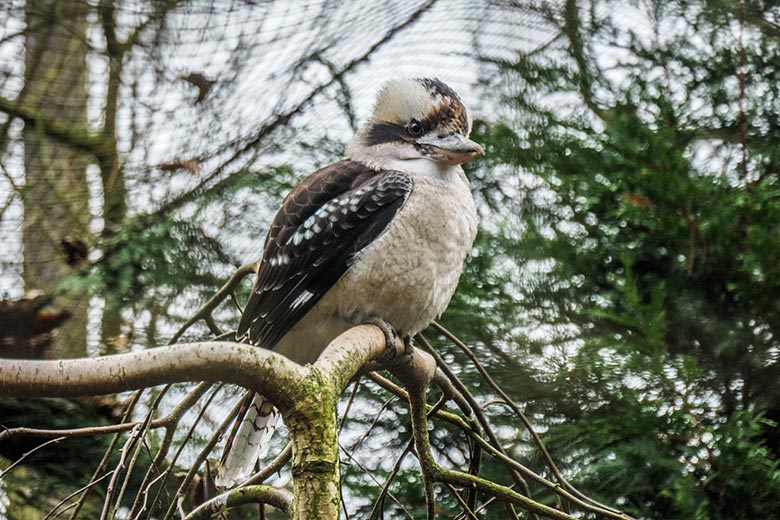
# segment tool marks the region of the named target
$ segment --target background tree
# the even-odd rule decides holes
[[[566,479],[589,495],[643,518],[747,518],[776,516],[777,450],[776,334],[777,90],[778,8],[763,2],[573,0],[554,2],[401,2],[373,6],[324,2],[92,4],[81,7],[87,27],[67,33],[86,48],[86,129],[78,154],[96,165],[85,171],[91,217],[88,258],[54,292],[91,294],[86,344],[91,354],[210,337],[233,328],[239,311],[228,300],[244,301],[249,260],[257,258],[263,233],[283,193],[302,175],[337,158],[381,80],[401,74],[442,76],[460,92],[477,114],[476,134],[489,156],[469,170],[483,221],[474,255],[443,324],[465,342],[452,341],[443,328],[426,332],[449,382],[463,400],[438,404],[441,389],[434,384],[430,404],[441,407],[429,439],[438,463],[478,474],[562,510],[588,511],[513,465],[519,462],[566,489]],[[176,421],[202,425],[174,434],[162,424],[145,437],[161,474],[143,461],[121,467],[118,446],[144,446],[128,433],[118,434],[105,470],[118,469],[82,495],[99,510],[164,515],[178,495],[189,512],[210,493],[203,454],[232,402],[224,390],[213,394],[176,387],[130,398],[129,422],[163,418],[181,402],[195,407]],[[426,517],[425,496],[411,441],[411,419],[401,393],[381,378],[360,378],[340,403],[344,516]],[[36,25],[25,23],[31,5],[9,4],[2,41],[4,140],[0,233],[5,244],[0,285],[15,299],[23,294],[22,218],[48,203],[33,196],[19,145],[31,129],[75,153],[46,110],[22,111],[31,57],[21,51]],[[506,503],[463,486],[434,486],[440,517],[483,517],[509,516]],[[101,422],[79,413],[69,425],[49,423],[3,403],[4,426],[70,427]],[[24,460],[28,472],[52,455],[49,444]],[[0,451],[14,461],[35,443],[21,448],[6,437]],[[127,478],[125,493],[107,492],[109,481]],[[22,464],[3,480],[21,483]],[[184,470],[186,487],[171,482]],[[4,301],[14,313],[25,305]]]
[[[86,136],[87,116],[86,65],[87,47],[85,39],[87,24],[87,5],[75,2],[43,2],[24,6],[28,30],[25,34],[25,68],[24,87],[17,97],[17,104],[34,108],[37,120],[28,119],[23,135],[24,147],[25,197],[32,202],[26,206],[23,228],[24,278],[27,290],[46,290],[57,285],[69,274],[70,269],[63,256],[62,243],[84,239],[89,232],[89,197],[86,168],[89,161],[84,151],[48,135],[45,129],[45,121],[56,119],[61,127],[76,135]],[[58,302],[70,317],[61,327],[51,348],[60,356],[75,357],[86,355],[86,338],[88,299],[83,292],[64,296]]]
[[[488,273],[504,273],[507,257],[525,274],[519,297],[504,295],[523,310],[513,313],[517,345],[532,346],[508,351],[524,366],[530,380],[496,376],[544,418],[551,450],[568,467],[581,468],[577,481],[604,500],[621,502],[630,513],[647,518],[749,518],[778,516],[777,370],[777,278],[778,154],[774,143],[778,128],[778,9],[762,2],[595,2],[587,6],[570,0],[558,8],[547,6],[535,10],[559,31],[540,52],[509,59],[488,58],[496,78],[490,82],[515,113],[503,123],[484,128],[483,139],[489,145],[487,159],[495,168],[511,166],[522,175],[519,193],[495,202],[522,211],[522,224],[508,216],[485,243]],[[521,225],[522,246],[506,238]]]

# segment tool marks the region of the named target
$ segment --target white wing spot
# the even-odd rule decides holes
[[[289,257],[285,254],[280,254],[278,255],[273,257],[269,260],[270,266],[275,267],[281,265],[285,265],[290,262],[289,261]]]
[[[291,308],[295,309],[301,306],[310,300],[314,295],[314,294],[307,290],[304,290],[291,304]]]

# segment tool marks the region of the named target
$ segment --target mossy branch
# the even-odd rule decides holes
[[[363,325],[349,330],[334,340],[315,364],[303,367],[271,351],[241,344],[215,341],[183,344],[98,358],[54,361],[0,360],[0,395],[22,397],[73,396],[113,393],[184,381],[226,382],[246,387],[261,393],[279,408],[290,431],[293,453],[294,492],[290,514],[293,519],[338,519],[339,505],[339,468],[335,402],[362,366],[385,352],[384,334],[377,326]],[[263,487],[251,487],[247,494],[229,492],[225,505],[287,497]],[[411,356],[400,356],[394,366],[404,374],[420,369],[432,373],[432,360],[424,353]],[[394,346],[396,352],[404,352],[404,345],[400,342]]]
[[[87,395],[100,395],[172,383],[192,381],[223,382],[235,384],[261,392],[281,407],[289,407],[291,403],[290,392],[304,376],[304,368],[274,352],[236,343],[212,341],[181,344],[96,358],[48,361],[0,359],[0,396],[25,397],[69,397]]]
[[[200,518],[212,511],[247,503],[266,503],[287,511],[292,519],[332,520],[339,517],[340,495],[339,489],[340,473],[336,403],[351,380],[368,364],[387,356],[384,333],[376,326],[360,325],[335,338],[314,365],[301,366],[271,351],[236,343],[215,341],[183,344],[99,358],[55,361],[0,360],[0,396],[32,397],[92,395],[118,392],[183,381],[199,381],[232,383],[260,392],[280,409],[290,434],[292,449],[293,493],[258,484],[254,479],[243,486],[220,495],[192,513],[190,518]],[[397,340],[394,360],[384,364],[403,382],[407,392],[397,388],[411,403],[415,449],[420,461],[428,502],[428,517],[432,518],[434,511],[434,484],[465,486],[547,518],[572,519],[567,513],[540,503],[511,489],[475,475],[441,467],[433,459],[428,435],[426,389],[436,377],[436,366],[432,355],[419,350],[405,351],[406,346]],[[481,440],[461,417],[439,410],[431,410],[434,415],[447,419]],[[618,513],[596,509],[565,493],[568,499],[589,511],[611,518],[629,518]],[[490,445],[483,441],[482,449],[491,449]],[[500,456],[496,450],[489,450],[492,455]]]
[[[201,505],[186,516],[184,520],[192,520],[211,519],[220,514],[224,515],[228,509],[247,504],[269,504],[287,513],[294,498],[288,491],[265,485],[253,485],[230,490]]]

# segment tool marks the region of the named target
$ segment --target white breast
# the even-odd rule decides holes
[[[411,335],[420,331],[445,310],[456,288],[465,258],[470,251],[477,231],[477,216],[466,176],[459,169],[447,178],[433,178],[426,175],[415,175],[413,190],[404,206],[381,236],[362,251],[354,264],[336,284],[334,295],[338,295],[337,312],[344,319],[357,323],[368,317],[378,317],[388,322],[402,335]]]

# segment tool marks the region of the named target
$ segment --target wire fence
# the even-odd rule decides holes
[[[368,110],[376,88],[386,79],[401,76],[441,76],[480,110],[480,99],[470,99],[481,68],[476,50],[489,46],[513,53],[515,47],[532,44],[531,28],[497,17],[507,10],[485,3],[428,0],[420,2],[389,2],[378,5],[362,2],[198,2],[106,3],[113,12],[108,23],[97,9],[47,11],[49,3],[12,4],[6,8],[0,47],[0,91],[8,105],[24,102],[27,110],[39,115],[44,106],[69,125],[72,138],[114,130],[129,214],[178,209],[198,195],[244,168],[260,169],[293,158],[296,172],[305,172],[334,154],[301,153],[300,143],[314,143],[323,136],[342,144]],[[58,247],[50,254],[25,258],[21,231],[27,219],[21,194],[31,185],[24,172],[37,147],[25,134],[19,119],[3,115],[5,147],[2,157],[0,243],[0,292],[20,295],[25,264],[56,262]],[[88,194],[68,190],[60,196],[60,204],[88,205],[91,223],[78,225],[93,233],[102,230],[101,188],[96,171],[87,169]],[[53,57],[62,44],[77,42],[72,58],[40,67],[29,47],[37,40]],[[126,48],[117,85],[110,85],[115,49],[108,50],[105,26],[116,33],[111,37]],[[26,206],[54,207],[55,203],[30,196]],[[74,146],[55,147],[50,141],[45,144],[59,159]],[[236,250],[243,258],[256,244]],[[59,242],[64,237],[51,235],[44,240]],[[94,164],[94,158],[81,153],[82,159]],[[55,164],[55,157],[46,157],[46,164]],[[28,120],[24,128],[36,125]]]

